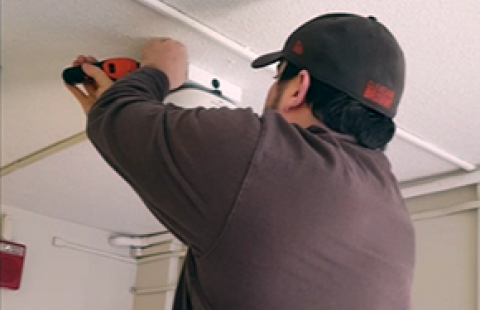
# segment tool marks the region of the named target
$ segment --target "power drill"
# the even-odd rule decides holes
[[[101,69],[114,81],[129,73],[134,71],[140,67],[140,63],[135,60],[130,58],[121,57],[116,58],[110,58],[93,64]],[[80,66],[76,66],[65,69],[62,74],[62,77],[65,82],[66,83],[71,85],[85,82],[93,80],[85,74]]]

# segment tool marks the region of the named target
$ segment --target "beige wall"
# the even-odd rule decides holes
[[[133,310],[169,310],[172,308],[175,291],[174,288],[178,282],[178,278],[183,264],[183,257],[169,257],[167,253],[172,252],[184,251],[185,247],[177,240],[175,241],[151,247],[143,251],[142,256],[146,255],[145,258],[138,259],[138,266],[135,287],[136,293],[134,299],[134,303]],[[141,293],[146,290],[150,293]],[[171,287],[170,290],[165,288]]]
[[[477,303],[477,249],[478,245],[477,236],[477,211],[467,211],[461,213],[430,219],[415,221],[417,249],[417,259],[413,292],[414,310],[475,310]],[[408,199],[407,204],[412,213],[453,206],[478,199],[476,186],[469,186],[434,194]]]

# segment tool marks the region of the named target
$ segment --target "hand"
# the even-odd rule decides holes
[[[90,76],[94,80],[84,82],[83,85],[85,92],[75,85],[66,85],[67,89],[69,89],[81,105],[85,113],[88,114],[91,108],[95,103],[102,93],[106,91],[114,82],[99,68],[90,64],[97,62],[95,58],[91,56],[86,57],[81,55],[73,62],[72,66],[81,66],[86,75]]]
[[[168,38],[161,39],[154,39],[148,42],[144,47],[142,53],[141,66],[150,66],[159,69],[167,75],[170,85],[170,90],[178,88],[186,81],[188,69],[187,52],[185,46],[179,42]]]

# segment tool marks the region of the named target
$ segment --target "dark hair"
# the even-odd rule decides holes
[[[395,124],[392,119],[362,104],[357,100],[353,98],[341,91],[327,84],[312,78],[311,83],[306,96],[306,101],[311,105],[312,113],[328,127],[334,131],[352,136],[356,139],[357,143],[365,147],[372,149],[380,149],[384,150],[393,137],[395,132]],[[281,87],[282,82],[290,80],[300,73],[300,68],[288,62],[286,66],[279,78],[279,84]]]

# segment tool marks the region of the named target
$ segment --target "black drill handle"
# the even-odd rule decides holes
[[[135,60],[130,58],[122,57],[118,57],[116,58],[110,58],[92,64],[103,70],[107,75],[111,79],[115,81],[119,79],[125,75],[134,71],[140,67],[140,64]],[[70,84],[76,84],[91,80],[93,80],[85,74],[80,66],[74,66],[64,70],[62,76],[65,83]]]
[[[90,77],[85,74],[81,67],[82,66],[76,66],[65,69],[62,74],[62,77],[65,83],[71,85],[75,84],[79,84],[87,81],[92,80]],[[102,66],[103,62],[97,62],[92,64],[98,67],[102,69]]]

